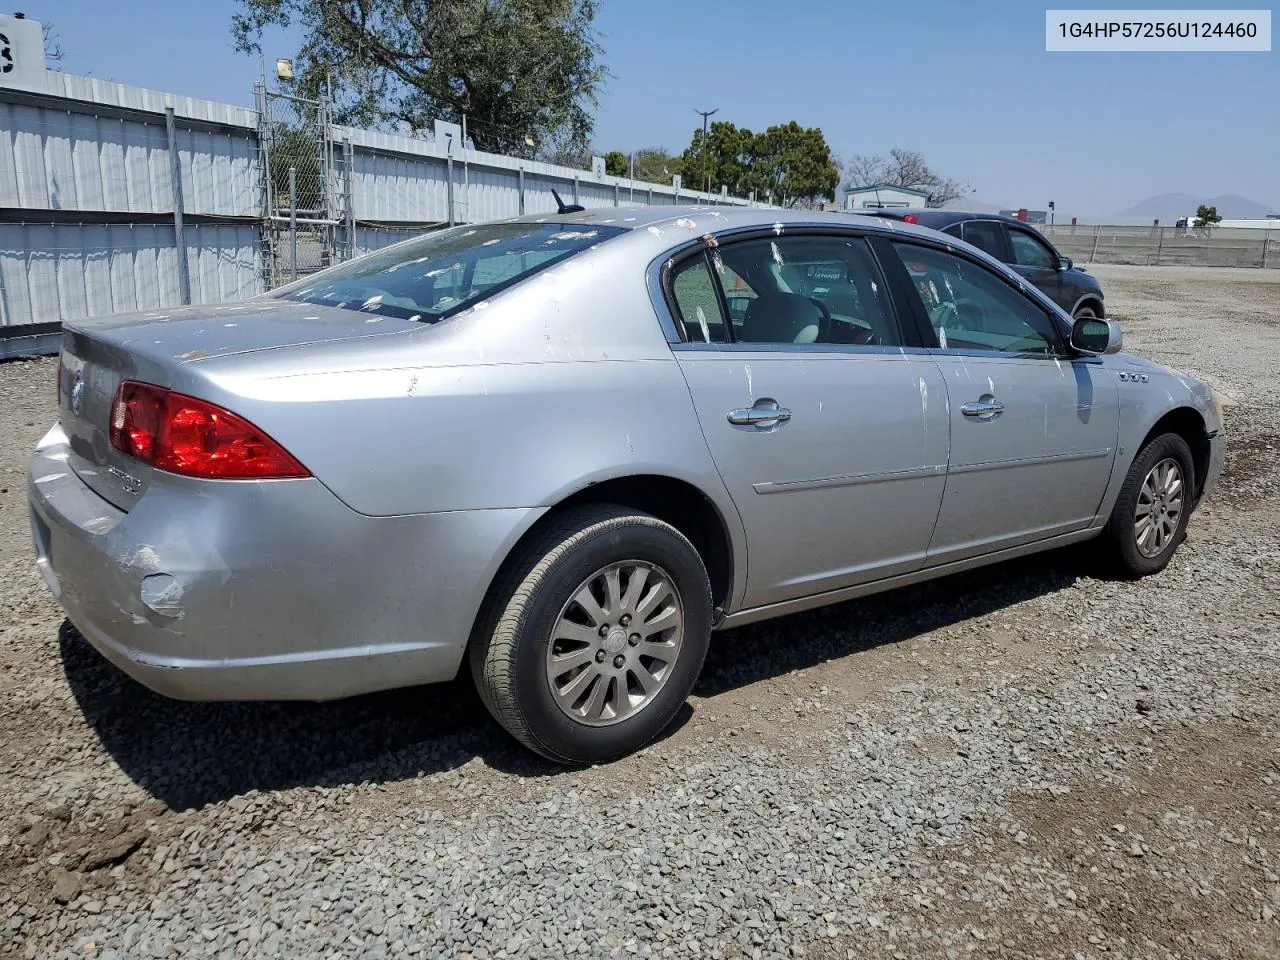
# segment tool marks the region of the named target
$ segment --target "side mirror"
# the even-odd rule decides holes
[[[1058,269],[1061,271],[1066,271],[1072,269],[1074,265],[1072,260],[1068,257],[1064,257],[1060,256],[1058,264]]]
[[[1100,319],[1095,317],[1081,317],[1074,322],[1070,337],[1070,346],[1078,352],[1090,355],[1117,354],[1123,347],[1123,333],[1118,325],[1113,321]]]

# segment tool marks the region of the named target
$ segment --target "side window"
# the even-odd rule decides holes
[[[710,251],[713,270],[730,307],[730,340],[743,343],[901,345],[902,341],[887,295],[886,286],[865,240],[859,237],[795,235],[748,240],[725,244]]]
[[[1002,224],[992,221],[969,221],[964,223],[963,239],[967,242],[1003,262],[1007,256],[1004,247],[1003,235],[1004,229]]]
[[[1017,229],[1010,229],[1009,235],[1013,256],[1013,263],[1024,266],[1043,269],[1054,269],[1056,265],[1056,259],[1050,252],[1043,243],[1027,232]]]
[[[962,240],[962,223],[954,223],[942,228],[942,232]]]
[[[895,242],[895,247],[924,305],[941,348],[997,351],[1006,353],[1052,355],[1059,353],[1059,340],[1050,317],[1038,306],[990,271],[972,262],[940,250]]]
[[[704,256],[698,255],[690,258],[677,265],[672,275],[672,289],[677,305],[686,341],[696,343],[725,342],[725,327],[713,279]]]

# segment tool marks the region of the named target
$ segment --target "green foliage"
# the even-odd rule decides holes
[[[1193,227],[1206,229],[1211,228],[1221,222],[1223,218],[1218,212],[1215,206],[1201,204],[1196,211]]]
[[[661,147],[647,147],[634,152],[635,179],[643,181],[671,185],[674,174],[683,174],[681,159],[670,155],[666,149]]]
[[[288,209],[289,200],[289,168],[296,168],[296,200],[298,208],[304,210],[319,210],[323,205],[323,173],[317,140],[314,133],[305,129],[277,123],[272,126],[268,143],[269,166],[276,207],[282,210]]]
[[[712,122],[705,140],[701,128],[695,130],[690,145],[680,158],[687,186],[699,190],[706,189],[709,174],[711,192],[718,191],[721,185],[727,185],[730,195],[745,196],[751,188],[748,184],[748,174],[754,135],[747,128],[737,128],[732,122]]]
[[[629,160],[626,154],[616,149],[605,154],[606,173],[611,176],[627,176],[629,172]]]
[[[299,28],[303,38],[295,59],[295,93],[314,98],[332,84],[335,120],[359,126],[407,124],[413,130],[426,129],[438,118],[458,122],[466,114],[469,134],[477,148],[533,157],[549,144],[586,146],[593,124],[590,112],[606,71],[599,61],[601,50],[591,26],[596,12],[597,0],[238,0],[241,11],[232,18],[232,33],[239,51],[256,51],[265,28]]]
[[[695,130],[690,144],[681,157],[686,183],[691,189],[705,190],[709,178],[711,191],[716,193],[723,184],[733,196],[746,196],[754,189],[758,199],[791,207],[834,198],[841,174],[820,128],[804,128],[792,120],[789,124],[772,126],[757,134],[728,122],[713,122],[705,139],[701,129]]]

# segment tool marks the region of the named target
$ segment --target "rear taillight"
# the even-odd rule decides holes
[[[271,438],[243,418],[212,403],[137,381],[124,381],[117,390],[111,409],[110,442],[114,448],[164,471],[195,477],[230,479],[300,478],[310,476],[309,471]]]
[[[903,216],[903,221],[907,223],[914,224],[919,224],[919,216],[914,214],[908,214]]]

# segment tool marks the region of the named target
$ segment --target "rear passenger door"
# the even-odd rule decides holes
[[[985,220],[964,221],[962,238],[968,243],[987,253],[999,261],[1009,263],[1011,258],[1004,224],[999,221]]]
[[[947,446],[945,388],[936,365],[919,351],[909,352],[871,243],[861,236],[832,231],[808,233],[795,230],[716,239],[715,244],[692,249],[666,269],[666,288],[680,338],[671,346],[685,376],[708,446],[741,517],[747,536],[746,607],[767,605],[918,569],[924,562],[941,498]]]

